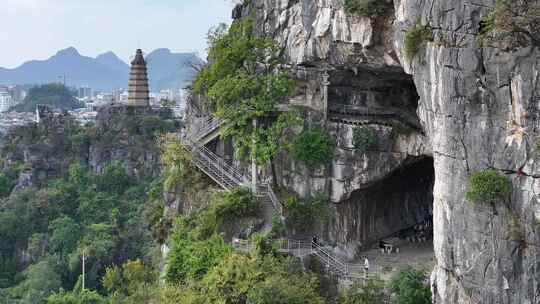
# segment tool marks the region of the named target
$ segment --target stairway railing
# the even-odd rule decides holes
[[[273,190],[273,189],[269,183],[266,184],[267,188],[267,192],[268,196],[269,197],[276,212],[281,216],[283,216],[283,208],[277,196]]]
[[[200,141],[221,127],[226,121],[221,118],[212,116],[206,119],[202,124],[197,124],[199,127],[189,132],[184,133],[184,140],[187,144],[186,147],[194,156],[193,162],[201,170],[226,190],[230,190],[235,187],[242,186],[251,187],[253,186],[249,179],[245,177],[243,173],[237,168],[229,164],[224,160],[204,146],[204,143]],[[275,212],[282,216],[283,209],[279,201],[270,184],[265,183],[257,186],[258,193],[261,185],[263,189],[260,193],[262,194],[270,201]]]
[[[320,261],[322,263],[327,266],[328,271],[342,278],[351,279],[364,279],[364,276],[360,273],[353,272],[352,269],[360,269],[363,267],[353,267],[358,265],[352,265],[342,261],[333,254],[324,248],[318,243],[301,240],[285,239],[277,239],[276,241],[278,245],[278,250],[283,253],[287,253],[300,258],[310,255],[315,255]],[[244,252],[250,252],[253,250],[254,246],[251,241],[237,239],[233,239],[233,246],[236,250]]]
[[[224,124],[225,120],[221,118],[220,118],[212,116],[206,120],[202,123],[202,127],[197,129],[196,131],[191,134],[191,138],[194,142],[198,142],[210,134],[218,129]]]
[[[190,146],[187,147],[193,156],[192,160],[196,166],[215,181],[226,190],[230,190],[233,188],[238,187],[244,184],[244,182],[241,175],[236,172],[234,168],[205,147]]]

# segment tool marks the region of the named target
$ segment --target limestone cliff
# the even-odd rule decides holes
[[[178,126],[169,111],[155,111],[149,108],[138,107],[113,106],[101,108],[95,124],[82,127],[67,112],[55,114],[51,113],[46,117],[42,117],[40,122],[14,128],[8,132],[2,140],[1,154],[3,170],[14,170],[19,173],[18,181],[14,188],[38,187],[47,182],[62,175],[68,170],[70,164],[77,162],[82,164],[94,172],[101,172],[106,165],[119,162],[130,176],[140,180],[156,177],[160,175],[159,148],[156,141],[156,136],[161,132],[177,130]]]
[[[253,0],[235,9],[234,16],[239,17],[255,14],[261,34],[270,35],[280,42],[297,78],[298,88],[290,103],[306,106],[316,113],[324,109],[323,73],[329,73],[328,100],[328,128],[338,140],[332,165],[315,172],[308,172],[283,155],[277,160],[280,183],[305,196],[318,191],[327,191],[336,205],[334,219],[327,229],[327,237],[339,247],[350,250],[375,238],[384,236],[432,213],[434,221],[434,246],[437,263],[431,277],[435,303],[540,303],[540,232],[537,223],[540,217],[540,206],[536,194],[540,189],[536,176],[540,173],[533,144],[538,136],[540,112],[540,52],[538,48],[526,47],[510,50],[478,47],[477,40],[481,19],[495,4],[495,0],[461,1],[423,0],[396,0],[385,16],[372,19],[346,15],[342,0]],[[513,185],[513,195],[508,207],[473,204],[464,198],[470,173],[494,167],[508,173]],[[404,33],[418,21],[431,26],[434,39],[420,49],[421,55],[411,61],[405,58]],[[377,131],[382,140],[377,150],[361,155],[350,152],[352,129],[355,125],[367,125]],[[522,240],[515,240],[508,236],[509,225],[517,216]],[[400,124],[405,124],[415,130],[392,138],[390,134]]]

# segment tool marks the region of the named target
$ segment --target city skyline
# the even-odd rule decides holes
[[[123,60],[128,63],[134,49],[141,48],[148,50],[167,48],[174,52],[196,52],[203,57],[206,46],[206,34],[210,28],[224,22],[229,24],[233,0],[184,0],[180,2],[171,0],[137,0],[133,1],[118,0],[113,3],[103,0],[86,1],[80,0],[5,0],[0,15],[0,27],[8,29],[0,39],[0,44],[4,46],[0,60],[0,67],[13,69],[30,60],[44,60],[59,50],[74,46],[81,54],[93,57],[111,50]],[[108,10],[102,10],[105,3]]]

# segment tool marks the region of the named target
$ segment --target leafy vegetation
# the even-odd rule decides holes
[[[28,92],[28,94],[22,103],[12,108],[16,111],[21,112],[34,112],[38,104],[50,105],[52,108],[66,110],[72,110],[83,106],[75,97],[75,92],[70,91],[68,88],[61,84],[46,84],[44,85],[38,86],[31,88]]]
[[[172,244],[169,256],[166,277],[169,283],[184,283],[188,280],[201,279],[211,267],[215,266],[217,262],[232,251],[231,247],[225,243],[220,233],[226,230],[232,225],[243,218],[256,216],[260,211],[260,205],[248,189],[239,188],[229,192],[219,192],[215,194],[211,205],[205,210],[187,217],[182,217],[177,220],[172,237]]]
[[[129,260],[150,262],[158,245],[152,238],[153,227],[163,215],[162,203],[149,195],[155,186],[146,170],[139,178],[128,176],[121,164],[115,162],[103,163],[101,172],[93,172],[84,166],[90,145],[98,146],[101,141],[108,140],[108,135],[117,142],[122,142],[122,149],[136,150],[132,156],[158,149],[150,139],[166,129],[159,127],[162,123],[154,121],[145,124],[140,116],[130,120],[135,127],[130,129],[125,121],[118,121],[113,125],[103,121],[97,126],[92,124],[82,127],[72,117],[64,115],[43,123],[20,127],[10,131],[5,138],[1,153],[5,156],[0,181],[3,198],[0,202],[0,296],[14,303],[45,303],[46,299],[51,303],[97,303],[110,295],[101,280],[108,267],[114,267]],[[22,170],[39,178],[43,162],[49,165],[45,177],[36,182],[34,187],[12,190]],[[86,287],[97,292],[83,291],[80,286],[81,258],[84,251],[86,258]],[[145,146],[142,152],[135,147],[124,147],[124,139],[128,137]],[[30,158],[39,159],[41,163],[26,162],[25,151],[31,152]],[[28,260],[21,260],[22,249],[28,252]],[[113,141],[110,148],[119,148]],[[162,211],[156,216],[156,210]],[[163,196],[161,189],[158,195]]]
[[[404,42],[404,50],[406,58],[411,61],[418,52],[424,47],[426,42],[432,41],[432,30],[429,24],[424,25],[419,21],[416,23],[406,31]]]
[[[385,303],[384,282],[378,278],[369,279],[365,284],[357,283],[350,287],[341,297],[339,303],[342,304],[381,304]]]
[[[167,191],[173,191],[177,186],[181,185],[184,191],[196,192],[200,190],[201,183],[203,179],[199,169],[191,162],[192,156],[185,148],[180,140],[173,134],[168,134],[160,137],[161,161],[163,165],[163,169],[162,174],[164,178],[164,186]]]
[[[212,220],[213,216],[207,216],[214,213],[216,209],[211,207],[207,210],[189,217],[182,217],[177,221],[171,240],[171,250],[168,256],[166,278],[170,286],[176,286],[174,291],[166,287],[161,294],[160,302],[166,303],[217,303],[324,303],[323,299],[318,293],[318,283],[314,277],[303,272],[299,264],[293,259],[278,257],[274,254],[273,245],[269,238],[258,234],[254,239],[257,249],[252,256],[233,253],[232,249],[217,232],[215,224]],[[233,196],[246,197],[246,190],[238,190]],[[233,213],[243,215],[247,213],[234,211]],[[241,210],[236,207],[228,210]]]
[[[305,231],[313,227],[316,223],[327,222],[330,212],[328,205],[329,203],[327,198],[323,194],[319,194],[305,201],[300,201],[296,196],[290,195],[286,198],[282,199],[284,206],[286,218],[286,223],[287,227],[298,231]]]
[[[374,17],[383,16],[388,10],[392,4],[385,0],[345,0],[344,4],[345,8],[348,13],[363,16],[370,17]]]
[[[428,304],[432,303],[431,292],[428,283],[428,279],[425,271],[419,270],[409,267],[402,270],[393,277],[392,278],[389,287],[393,294],[393,303],[398,304]]]
[[[365,127],[356,127],[353,131],[353,146],[355,150],[361,153],[364,153],[374,148],[377,144],[377,138],[376,133],[372,129]]]
[[[261,207],[259,201],[255,198],[250,189],[246,188],[236,188],[230,192],[226,192],[216,196],[213,207],[216,214],[216,217],[225,220],[233,220],[244,217],[253,217],[259,215]]]
[[[520,47],[531,45],[540,46],[540,2],[533,0],[518,0],[514,1],[504,0],[499,0],[493,10],[481,20],[478,41],[482,45],[492,45],[501,46],[501,43],[509,48]]]
[[[86,265],[87,271],[86,286],[93,289],[103,290],[100,279],[109,264],[116,263],[132,258],[149,256],[149,247],[153,244],[149,231],[145,229],[145,219],[142,212],[145,208],[146,195],[143,186],[135,186],[120,167],[111,163],[101,174],[92,174],[79,165],[73,164],[67,177],[51,181],[49,185],[38,190],[30,189],[16,193],[3,202],[0,211],[0,239],[2,244],[0,254],[14,264],[4,265],[4,269],[19,269],[15,257],[18,248],[28,247],[32,255],[33,264],[25,270],[22,281],[13,274],[5,277],[4,287],[10,287],[10,293],[14,299],[24,300],[26,296],[31,296],[35,303],[41,303],[52,292],[62,287],[69,289],[73,288],[81,272],[81,257],[83,250],[87,256]],[[44,235],[48,235],[48,241],[44,241]]]
[[[316,128],[305,130],[295,138],[291,144],[289,149],[292,155],[295,159],[300,161],[310,168],[314,168],[326,164],[331,161],[332,157],[334,142],[328,133],[323,129],[317,126]]]
[[[277,43],[270,38],[254,36],[254,21],[250,18],[244,18],[234,22],[228,30],[224,25],[219,27],[210,32],[208,39],[209,43],[208,58],[211,64],[204,67],[196,77],[193,87],[195,93],[204,93],[209,99],[211,106],[215,108],[217,116],[225,119],[226,123],[222,128],[222,137],[233,136],[235,140],[236,153],[241,157],[252,156],[261,164],[268,162],[279,152],[285,129],[297,123],[296,115],[292,112],[277,115],[277,104],[285,99],[292,92],[294,84],[288,72],[279,67],[284,63]],[[254,126],[253,121],[258,122]]]
[[[473,173],[469,180],[468,190],[466,194],[467,199],[476,202],[492,203],[503,200],[508,199],[512,192],[512,187],[510,181],[503,175],[495,170],[491,169]]]

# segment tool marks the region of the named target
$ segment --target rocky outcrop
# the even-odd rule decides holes
[[[374,19],[347,15],[340,0],[253,0],[235,10],[235,16],[246,16],[252,12],[256,14],[257,28],[276,39],[283,47],[288,60],[297,72],[298,88],[290,102],[320,112],[324,107],[322,76],[327,70],[330,80],[328,106],[330,110],[328,128],[336,137],[338,143],[332,165],[315,172],[307,172],[285,156],[278,160],[278,176],[282,184],[305,196],[316,191],[328,191],[336,205],[335,224],[328,236],[342,246],[364,240],[363,236],[374,231],[367,226],[376,218],[365,218],[365,212],[392,214],[399,204],[389,203],[387,211],[374,211],[370,204],[379,200],[362,199],[377,185],[383,185],[412,158],[432,157],[435,178],[433,192],[434,248],[437,262],[432,277],[434,303],[540,303],[539,225],[540,205],[536,198],[539,190],[537,156],[534,146],[538,136],[540,112],[540,52],[537,48],[527,47],[510,51],[493,48],[479,48],[476,40],[481,18],[495,5],[495,0],[463,1],[421,0],[395,0],[393,7],[385,16]],[[506,204],[492,206],[471,203],[464,197],[470,173],[487,168],[495,168],[507,173],[514,189],[512,199]],[[396,126],[390,117],[361,115],[365,107],[402,113],[419,120],[421,127],[411,134],[392,141],[383,138]],[[361,155],[350,152],[351,127],[358,124],[371,125],[383,139],[380,150]],[[404,33],[419,20],[432,27],[434,40],[422,47],[412,62],[404,57]],[[517,220],[520,238],[509,236],[510,226]],[[425,193],[425,200],[430,201],[430,186],[413,190]],[[412,192],[405,191],[401,199],[404,203]],[[339,113],[339,109],[348,109],[348,113]]]
[[[159,149],[156,136],[161,132],[175,130],[179,127],[174,120],[170,111],[164,111],[154,110],[149,107],[137,107],[113,106],[100,109],[95,125],[82,127],[67,113],[50,113],[41,117],[40,122],[14,128],[8,132],[3,139],[1,153],[3,161],[2,166],[4,171],[16,171],[19,177],[14,189],[18,190],[28,187],[37,187],[63,175],[72,163],[79,163],[87,167],[94,172],[99,173],[109,164],[116,163],[120,164],[130,176],[138,180],[155,177],[160,174]]]
[[[140,180],[146,178],[159,176],[161,169],[159,159],[160,151],[157,142],[159,133],[178,129],[177,123],[173,118],[172,111],[164,109],[154,109],[150,107],[132,106],[111,106],[100,109],[96,121],[95,134],[91,135],[94,139],[89,147],[88,164],[93,171],[100,172],[107,164],[116,162],[121,164],[129,175]]]

